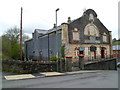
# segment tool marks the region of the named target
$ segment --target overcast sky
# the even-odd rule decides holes
[[[70,16],[72,20],[73,20],[82,16],[84,8],[85,9],[93,9],[97,13],[98,17],[103,24],[105,25],[108,30],[112,31],[113,38],[118,38],[118,1],[120,0],[1,0],[0,5],[0,35],[2,35],[7,29],[12,28],[15,26],[20,27],[20,11],[21,5],[23,8],[23,27],[24,33],[25,33],[30,36],[33,35],[30,33],[34,32],[34,29],[43,29],[47,30],[52,28],[54,23],[55,23],[55,11],[58,7],[60,9],[58,12],[58,25],[59,25],[64,22],[67,22],[67,18]]]

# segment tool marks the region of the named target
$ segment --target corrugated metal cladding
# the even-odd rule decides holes
[[[26,42],[25,47],[26,47],[25,50],[26,51],[25,55],[27,59],[31,59],[33,55],[33,47],[32,49],[33,45],[33,39],[32,41]]]
[[[62,46],[61,37],[61,33],[59,33],[57,34],[57,39],[56,36],[54,32],[53,34],[49,35],[49,56],[50,54],[49,58],[50,57],[56,56],[56,50],[58,50],[58,56],[61,57],[61,44]],[[56,43],[56,38],[57,40],[57,41]]]
[[[37,33],[34,34],[37,36],[34,37],[32,41],[26,42],[26,47],[25,45],[26,49],[25,48],[26,53],[25,54],[26,58],[30,59],[34,58],[46,60],[49,60],[50,57],[56,56],[56,47],[59,53],[59,58],[61,55],[61,44],[62,46],[61,37],[61,32],[57,34],[57,43],[56,40],[56,35],[53,31],[53,33],[44,35],[39,37],[39,34]]]

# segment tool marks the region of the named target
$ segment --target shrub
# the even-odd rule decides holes
[[[56,61],[62,59],[60,57],[56,58],[58,57],[54,56],[50,58],[50,61]]]

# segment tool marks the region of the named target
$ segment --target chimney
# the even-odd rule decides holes
[[[32,33],[32,38],[34,38],[34,33]]]
[[[53,28],[56,28],[56,24],[54,24]]]
[[[68,17],[68,21],[66,22],[70,23],[71,21],[71,17]]]

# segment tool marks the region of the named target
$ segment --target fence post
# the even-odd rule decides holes
[[[66,57],[65,60],[65,73],[67,71],[66,68],[67,67],[66,64],[67,66],[66,61]]]
[[[60,72],[62,72],[62,60],[60,60],[60,66],[59,64],[60,68]]]

